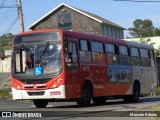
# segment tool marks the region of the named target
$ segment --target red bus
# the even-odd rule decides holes
[[[122,96],[125,101],[134,102],[138,102],[140,94],[154,92],[157,87],[157,71],[154,50],[153,46],[111,38],[104,37],[64,30],[37,30],[35,31],[27,32],[16,35],[13,41],[12,66],[12,77],[11,75],[13,100],[24,100],[28,99],[33,100],[34,105],[38,108],[43,108],[47,106],[49,101],[68,100],[73,100],[77,101],[77,104],[81,106],[86,106],[90,104],[92,99],[94,103],[99,104],[105,103],[108,96]]]

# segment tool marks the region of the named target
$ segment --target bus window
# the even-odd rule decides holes
[[[155,64],[155,60],[154,53],[151,49],[149,52],[150,52],[151,64],[152,68],[153,67],[157,66]]]
[[[80,61],[83,62],[91,62],[91,57],[90,46],[90,42],[86,40],[80,40]]]
[[[93,63],[105,63],[105,56],[103,48],[103,43],[97,42],[91,42],[92,53],[92,57]]]
[[[33,66],[34,68],[33,64],[34,65],[34,63],[32,64],[28,64],[32,62],[30,61],[29,60],[29,55],[27,58],[27,52],[26,51],[21,49],[17,49],[16,51],[15,49],[15,64],[16,62],[15,67],[15,74],[24,73],[26,69],[26,67],[32,67]]]
[[[131,61],[131,65],[136,66],[140,66],[140,59],[139,52],[138,48],[132,47],[130,47]]]
[[[120,44],[119,49],[119,63],[122,65],[129,65],[130,63],[128,52],[127,46],[121,46]]]
[[[118,60],[117,49],[117,45],[109,44],[105,44],[105,50],[107,58],[107,63],[110,64],[118,64]]]
[[[65,41],[65,60],[67,67],[67,69],[74,69],[78,67],[78,57],[77,50],[77,46],[75,42],[67,41]]]
[[[140,49],[141,62],[141,66],[147,67],[151,66],[151,62],[149,56],[149,51],[146,49]]]

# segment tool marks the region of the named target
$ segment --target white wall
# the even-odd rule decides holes
[[[150,39],[151,41],[152,42],[156,44],[153,45],[156,50],[160,45],[160,36],[155,36],[157,37],[146,37],[145,40]],[[132,38],[130,39],[125,39],[123,40],[134,41],[139,41],[141,39],[139,38]]]
[[[9,72],[11,72],[11,57],[8,57],[3,60],[0,59],[0,73]]]

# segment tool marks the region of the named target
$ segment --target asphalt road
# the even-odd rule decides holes
[[[34,106],[32,102],[17,101],[7,100],[0,100],[0,111],[19,111],[23,113],[28,115],[28,112],[34,113],[38,113],[36,114],[39,115],[39,118],[27,118],[27,120],[29,119],[52,120],[54,119],[59,120],[63,119],[67,120],[76,119],[83,120],[81,119],[93,120],[102,119],[117,120],[115,119],[124,120],[133,119],[133,120],[137,119],[144,120],[154,120],[153,118],[148,116],[146,117],[141,117],[141,116],[147,112],[143,112],[148,110],[147,114],[151,112],[152,108],[152,107],[156,106],[160,106],[160,96],[155,96],[157,97],[145,97],[141,98],[139,103],[124,103],[123,100],[111,100],[106,102],[106,104],[102,105],[97,105],[91,104],[91,106],[87,107],[80,107],[74,102],[57,102],[49,103],[49,104],[46,108],[42,108],[38,109]],[[133,115],[142,115],[140,116],[132,117],[128,117],[133,113],[135,114]],[[17,117],[13,119],[17,120]],[[137,113],[134,111],[138,111]],[[153,112],[152,112],[152,113],[157,114]]]

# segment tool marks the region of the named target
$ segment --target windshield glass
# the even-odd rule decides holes
[[[44,75],[53,74],[58,72],[61,71],[62,67],[61,54],[61,46],[60,42],[53,42],[45,40],[42,42],[32,42],[32,46],[31,44],[21,44],[16,47],[14,47],[13,54],[14,55],[13,60],[14,58],[13,66],[15,66],[11,69],[13,69],[13,73],[18,75],[33,76],[40,76]]]

